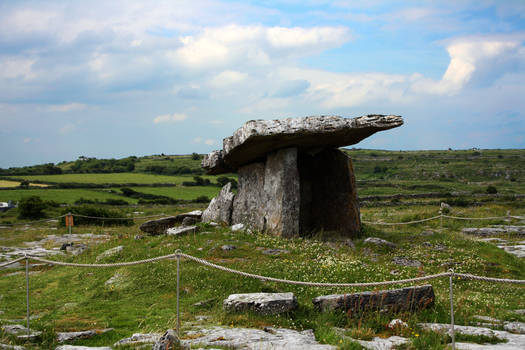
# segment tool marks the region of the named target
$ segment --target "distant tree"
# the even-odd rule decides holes
[[[21,181],[19,186],[24,188],[28,188],[30,184],[29,181],[25,180]]]
[[[486,189],[486,193],[490,194],[494,194],[498,193],[498,191],[496,187],[491,185],[489,185]]]
[[[45,213],[43,212],[47,205],[40,197],[36,196],[26,197],[21,199],[18,206],[18,217],[22,219],[38,219],[44,217]]]
[[[201,156],[197,153],[193,152],[195,153],[192,153],[191,158],[193,160],[200,160],[201,158]]]

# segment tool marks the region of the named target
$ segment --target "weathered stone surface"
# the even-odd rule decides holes
[[[60,343],[77,340],[80,339],[84,339],[91,338],[99,334],[102,334],[113,330],[113,328],[108,328],[106,329],[99,329],[82,331],[70,332],[57,332],[57,341]]]
[[[519,334],[513,334],[506,331],[500,331],[482,327],[476,327],[456,325],[454,327],[455,332],[468,335],[482,335],[490,337],[496,337],[508,342],[493,344],[477,344],[456,342],[456,349],[475,350],[520,350],[525,349],[525,335]],[[450,335],[450,324],[426,323],[419,324],[422,328],[436,332],[448,333]]]
[[[165,234],[167,229],[168,229],[182,223],[183,219],[187,217],[193,218],[200,222],[203,211],[197,210],[191,212],[179,214],[175,216],[172,216],[154,220],[147,221],[140,226],[140,230],[151,235],[158,235]]]
[[[92,347],[84,346],[66,345],[62,345],[57,347],[56,346],[55,350],[112,350],[112,348],[110,347]]]
[[[246,294],[233,294],[223,301],[223,306],[225,310],[238,312],[248,310],[263,314],[275,314],[292,311],[297,307],[297,300],[293,293],[248,293]]]
[[[503,328],[507,331],[513,333],[525,334],[525,323],[521,322],[505,322]]]
[[[5,350],[25,350],[26,348],[22,346],[17,346],[5,344],[1,344],[0,342],[0,349]]]
[[[390,248],[394,248],[398,247],[393,243],[380,238],[374,237],[369,237],[364,240],[364,243],[377,245],[378,246],[386,247]]]
[[[354,144],[379,131],[394,128],[402,125],[403,121],[400,116],[368,115],[355,118],[344,118],[337,116],[317,116],[302,118],[290,118],[279,120],[253,120],[246,123],[234,132],[232,136],[223,140],[223,152],[215,151],[210,154],[203,160],[202,165],[210,174],[217,174],[234,170],[243,165],[253,162],[271,152],[280,149],[291,147],[296,147],[300,149],[325,148],[335,148]]]
[[[6,326],[2,326],[3,331],[8,334],[16,336],[18,339],[23,340],[27,340],[32,341],[37,339],[41,336],[42,332],[40,331],[29,330],[29,336],[27,333],[27,328],[23,326],[19,325],[4,325]]]
[[[174,330],[172,329],[168,329],[160,339],[152,346],[151,350],[176,350],[180,349],[180,342]]]
[[[189,233],[193,233],[197,232],[198,228],[197,226],[177,226],[179,227],[174,227],[166,229],[166,234],[169,235],[181,236]]]
[[[252,163],[238,169],[238,192],[233,201],[232,223],[237,224],[241,223],[256,229],[263,231],[265,227],[265,206],[260,204],[266,197],[264,190],[265,163]]]
[[[124,247],[122,246],[116,246],[116,247],[109,249],[100,254],[96,257],[96,261],[98,262],[106,258],[112,257],[121,253],[124,249]]]
[[[227,184],[223,186],[220,192],[217,197],[213,198],[207,208],[202,215],[202,222],[221,222],[225,223],[230,226],[233,208],[233,201],[235,194],[231,190],[231,183],[227,183]]]
[[[412,260],[405,257],[394,257],[391,262],[397,265],[411,267],[418,267],[422,266],[422,263],[420,261],[416,260]]]
[[[410,341],[406,338],[398,336],[392,336],[387,338],[374,337],[371,341],[359,340],[351,339],[357,342],[362,346],[367,349],[372,350],[387,350],[394,349],[398,346],[409,342]]]
[[[225,348],[252,350],[270,349],[273,350],[336,350],[335,346],[324,344],[320,344],[316,341],[315,336],[312,330],[307,330],[300,332],[288,329],[276,329],[268,327],[263,330],[242,328],[227,328],[216,327],[209,329],[204,328],[188,332],[186,336],[193,339],[183,340],[181,343],[194,346],[200,345],[203,346],[218,346]]]
[[[316,153],[301,153],[298,162],[300,181],[300,235],[306,235],[313,232],[323,231],[327,232],[334,231],[343,236],[354,236],[360,229],[360,214],[354,175],[352,164],[350,158],[340,150],[334,149],[326,149]]]
[[[391,290],[385,290],[374,292],[366,292],[350,294],[336,294],[316,297],[312,301],[316,308],[320,311],[330,311],[339,310],[347,312],[356,313],[366,311],[380,311],[384,310],[389,312],[412,311],[423,309],[433,304],[435,296],[431,285],[417,286]]]
[[[236,249],[236,246],[230,245],[222,245],[221,248],[221,250],[226,251],[230,251]]]
[[[245,228],[245,225],[241,223],[237,224],[231,226],[231,231],[234,232],[242,230]]]
[[[149,344],[153,344],[157,342],[162,336],[162,334],[156,333],[134,333],[131,337],[125,338],[120,340],[113,344],[114,348],[115,347],[126,345],[135,346],[133,345]]]
[[[494,227],[474,228],[465,228],[461,231],[466,234],[482,236],[489,236],[496,235],[513,233],[514,234],[520,234],[525,235],[525,226],[500,225],[495,225]]]
[[[139,226],[140,230],[150,235],[160,235],[165,234],[167,229],[173,227],[179,223],[179,219],[175,216],[170,216],[172,217],[167,217],[159,219],[153,220],[148,221]]]
[[[284,237],[292,237],[299,234],[300,187],[300,183],[298,167],[298,154],[296,148],[283,149],[268,154],[265,166],[264,181],[264,187],[263,192],[266,196],[261,199],[260,205],[265,206],[264,224],[261,231],[266,231],[277,233]]]

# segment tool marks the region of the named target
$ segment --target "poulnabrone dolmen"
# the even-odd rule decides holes
[[[201,165],[209,174],[238,173],[238,194],[231,193],[230,183],[226,185],[203,213],[202,218],[204,222],[224,222],[228,224],[242,223],[256,230],[268,232],[286,237],[301,236],[320,231],[334,231],[339,235],[353,237],[359,230],[361,225],[354,172],[350,158],[337,148],[355,144],[376,132],[402,126],[403,120],[400,116],[386,115],[369,115],[355,118],[344,118],[337,116],[319,116],[278,120],[253,120],[246,123],[223,141],[223,149],[212,152],[204,157]]]

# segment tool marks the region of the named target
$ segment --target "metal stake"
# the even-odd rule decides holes
[[[176,327],[177,333],[177,335],[180,339],[180,316],[179,301],[180,271],[180,254],[179,256],[180,251],[178,250],[176,251],[177,257],[177,277],[176,298],[176,304],[177,324],[177,329]]]
[[[29,338],[30,332],[30,326],[29,324],[30,320],[30,316],[29,297],[29,259],[26,255],[25,260],[26,266],[26,300],[27,312],[26,316],[27,324],[27,335]]]
[[[450,297],[450,306],[451,310],[450,312],[451,322],[450,329],[452,340],[452,350],[455,350],[455,337],[454,322],[454,318],[453,297],[453,278],[454,272],[452,269],[450,270],[451,274],[449,277]]]

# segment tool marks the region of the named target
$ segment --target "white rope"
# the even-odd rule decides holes
[[[417,220],[406,222],[393,223],[373,222],[361,220],[361,222],[368,224],[385,225],[405,225],[419,223],[434,220],[441,217],[440,215],[425,219]]]
[[[17,259],[6,262],[0,263],[0,267],[2,267],[14,264],[27,258],[25,257],[20,257],[22,258],[17,258]]]
[[[33,256],[28,256],[30,259],[44,263],[61,266],[77,267],[96,268],[106,268],[115,267],[130,266],[142,264],[150,263],[166,259],[175,258],[177,257],[176,253],[163,256],[157,257],[141,260],[129,262],[114,263],[106,264],[88,264],[70,263],[51,260],[41,258]]]
[[[23,260],[27,258],[44,263],[61,266],[95,268],[104,268],[128,266],[150,263],[166,259],[171,259],[179,257],[183,257],[209,267],[223,271],[247,277],[266,281],[298,285],[317,287],[366,287],[408,283],[409,282],[420,282],[443,277],[454,276],[462,277],[466,279],[480,280],[489,282],[504,283],[525,284],[525,280],[505,279],[450,272],[439,273],[437,274],[400,280],[393,280],[376,282],[354,283],[328,283],[299,281],[276,278],[249,273],[233,269],[212,263],[203,259],[179,252],[175,252],[177,253],[142,260],[127,262],[104,264],[88,264],[70,263],[50,260],[29,255],[0,265],[0,267]]]

